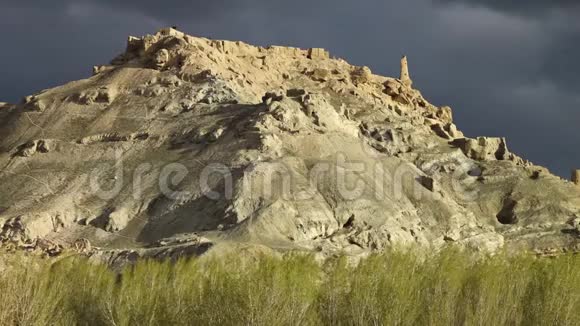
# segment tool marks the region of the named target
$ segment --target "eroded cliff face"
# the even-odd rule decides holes
[[[20,105],[0,104],[0,218],[4,227],[0,236],[6,245],[30,248],[41,242],[102,254],[114,249],[131,249],[134,255],[198,254],[212,247],[240,244],[256,244],[279,250],[313,250],[324,254],[344,251],[355,256],[397,245],[415,245],[434,249],[451,242],[478,250],[494,251],[504,247],[549,250],[579,246],[580,188],[512,154],[504,138],[465,138],[453,123],[451,108],[431,105],[412,85],[404,57],[402,79],[376,76],[366,67],[355,67],[321,49],[275,47],[261,48],[238,42],[210,40],[186,35],[173,29],[167,29],[141,38],[129,37],[126,51],[112,61],[111,65],[93,67],[94,76],[26,97]]]

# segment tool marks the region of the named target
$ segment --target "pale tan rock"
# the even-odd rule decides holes
[[[226,54],[234,54],[238,53],[239,46],[234,42],[230,41],[213,41],[212,46],[216,47],[218,50]]]
[[[22,220],[22,217],[18,216],[18,217],[11,218],[4,222],[2,229],[0,232],[0,242],[6,242],[21,243],[27,241],[28,239],[26,235],[26,228]]]
[[[32,95],[34,96],[28,96],[24,98],[23,102],[26,107],[31,110],[39,112],[43,112],[48,106],[47,101],[44,99],[40,97],[36,96]]]
[[[452,109],[448,106],[442,106],[444,107],[437,108],[437,111],[435,115],[437,119],[441,121],[445,124],[449,124],[453,122],[453,118]]]
[[[572,177],[571,179],[574,184],[579,185],[580,185],[580,169],[576,169],[572,171]]]
[[[576,233],[580,236],[580,217],[572,217],[568,222],[568,223]]]
[[[505,138],[484,137],[480,137],[476,139],[463,138],[454,140],[453,143],[461,149],[466,156],[475,160],[480,160],[484,161],[489,160],[508,160],[510,153],[507,147]]]
[[[172,27],[168,27],[160,30],[159,33],[160,34],[164,36],[169,36],[184,37],[185,35],[184,33]]]
[[[144,51],[145,51],[145,43],[143,39],[138,37],[130,36],[129,36],[127,40],[126,51],[128,53],[133,53],[138,54]]]
[[[491,233],[485,233],[466,238],[458,242],[461,245],[479,252],[488,253],[493,253],[497,252],[503,248],[505,243],[505,239],[502,235],[495,233],[489,232]]]
[[[321,60],[328,59],[329,57],[329,52],[324,49],[320,48],[312,48],[308,50],[308,52],[307,57],[310,59],[317,60]]]
[[[73,247],[76,252],[85,254],[91,252],[93,248],[89,240],[85,238],[82,238],[78,239],[73,243]]]
[[[153,35],[147,35],[142,38],[142,43],[141,49],[139,52],[139,54],[147,53],[152,47],[154,45],[155,45],[159,38]]]
[[[213,142],[217,141],[220,137],[224,134],[225,130],[224,128],[218,128],[210,133],[208,136],[208,141]]]
[[[402,94],[398,94],[393,97],[393,100],[399,103],[404,105],[408,105],[412,104],[412,102],[406,94],[400,93]]]
[[[286,96],[291,97],[300,97],[308,94],[308,93],[305,89],[293,88],[292,89],[288,89],[286,93]]]
[[[17,155],[24,157],[30,157],[37,153],[46,153],[50,152],[53,141],[49,140],[34,140],[20,146],[18,150]]]
[[[91,105],[95,103],[110,103],[114,100],[117,95],[117,90],[112,87],[103,87],[96,89],[91,89],[79,93],[74,96],[74,99],[77,103],[85,105]]]
[[[153,58],[153,64],[156,69],[163,69],[170,59],[170,55],[168,50],[166,49],[160,49],[160,50],[156,52]]]
[[[266,49],[270,52],[276,55],[279,55],[293,57],[298,57],[303,56],[305,55],[310,56],[311,50],[307,51],[301,50],[303,49],[292,47],[274,46],[270,46]],[[321,55],[323,58],[326,54],[323,52],[315,54],[315,56]],[[316,50],[314,52],[318,51],[320,50]]]
[[[410,77],[408,65],[408,61],[406,56],[403,56],[401,60],[401,67],[400,79],[403,84],[408,87],[411,87],[413,83]]]
[[[385,93],[390,96],[398,96],[401,92],[401,85],[398,81],[391,79],[390,79],[385,82],[384,87],[385,85]]]
[[[275,91],[271,92],[267,92],[262,98],[263,103],[268,105],[272,103],[272,102],[281,101],[283,100],[285,95],[284,92],[280,91]]]
[[[103,71],[104,66],[93,66],[92,73],[93,75],[97,75],[98,74],[102,71]]]
[[[317,68],[312,72],[311,76],[315,81],[319,81],[324,82],[329,80],[331,73],[327,69]]]
[[[431,129],[440,137],[447,139],[453,139],[453,138],[441,123],[436,123],[432,125],[431,124]]]
[[[22,248],[35,246],[31,239],[49,238],[66,244],[83,237],[94,243],[126,244],[132,248],[109,255],[94,247],[90,253],[101,257],[123,256],[126,262],[145,257],[170,257],[201,254],[214,247],[253,243],[291,250],[320,250],[325,257],[345,250],[359,256],[398,245],[438,248],[448,242],[487,252],[505,247],[536,247],[547,233],[544,225],[562,225],[573,216],[580,216],[580,196],[575,188],[546,171],[533,180],[529,163],[509,152],[502,138],[466,139],[452,122],[451,108],[432,106],[408,81],[374,75],[368,68],[356,67],[341,59],[330,59],[326,50],[277,47],[257,47],[239,42],[209,40],[167,30],[129,40],[124,53],[101,75],[33,94],[20,106],[0,110],[1,154],[0,220],[4,226],[0,241]],[[559,232],[550,235],[550,241],[565,246],[575,234]],[[517,203],[517,219],[512,218],[504,199],[513,197]],[[194,233],[210,241],[181,240]],[[148,248],[155,243],[163,243],[163,248]]]
[[[352,81],[354,85],[358,85],[363,84],[370,82],[372,75],[370,68],[369,68],[365,66],[361,67],[356,67],[352,70],[351,75],[351,81]]]
[[[446,232],[444,236],[444,241],[456,242],[460,240],[461,238],[461,231],[459,228],[455,228]]]
[[[458,129],[456,125],[452,123],[451,123],[446,126],[446,130],[450,137],[454,139],[460,138],[464,138],[464,134],[460,131]]]
[[[105,226],[105,230],[109,232],[117,232],[127,227],[128,224],[132,218],[131,213],[127,208],[121,208],[110,213],[107,219],[107,223]]]
[[[61,244],[56,243],[50,240],[38,238],[37,240],[36,238],[34,245],[36,250],[40,250],[43,254],[50,257],[54,257],[58,256],[63,252],[64,248]]]

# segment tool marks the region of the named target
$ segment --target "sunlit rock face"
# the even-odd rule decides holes
[[[344,252],[350,255],[363,255],[395,246],[416,246],[435,249],[451,243],[485,252],[507,249],[557,250],[578,247],[578,234],[570,222],[580,215],[580,188],[511,153],[505,138],[466,138],[453,122],[451,107],[431,105],[412,85],[407,58],[402,59],[401,79],[374,75],[369,68],[351,65],[321,49],[303,49],[275,46],[264,48],[237,42],[212,40],[186,35],[174,29],[165,29],[151,36],[129,37],[126,50],[107,65],[95,66],[92,77],[30,95],[17,105],[0,104],[0,221],[4,226],[0,237],[5,245],[34,249],[39,238],[59,246],[105,256],[129,251],[126,257],[145,255],[199,254],[222,247],[254,244],[277,250],[305,250],[325,255]]]

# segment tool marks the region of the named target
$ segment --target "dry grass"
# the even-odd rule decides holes
[[[263,256],[256,260],[245,259],[234,256],[208,260],[184,260],[175,263],[144,261],[118,275],[104,267],[93,265],[81,259],[66,259],[55,264],[5,255],[1,259],[8,267],[0,276],[0,325],[11,325],[522,325],[577,325],[580,308],[580,256],[563,256],[551,259],[538,259],[526,256],[512,257],[501,255],[481,259],[452,249],[420,259],[410,252],[391,252],[369,257],[355,267],[349,266],[344,258],[331,259],[321,266],[308,256],[294,254],[279,258]]]

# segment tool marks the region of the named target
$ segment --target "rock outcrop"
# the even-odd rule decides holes
[[[455,140],[454,142],[463,152],[467,156],[472,159],[481,161],[486,160],[507,160],[509,153],[505,138],[500,138],[480,137],[476,139],[470,139],[464,138]]]
[[[50,255],[66,248],[108,261],[198,254],[232,245],[254,244],[279,250],[305,250],[327,255],[343,252],[357,256],[399,245],[438,248],[449,243],[478,250],[572,248],[578,245],[578,236],[570,230],[570,220],[580,216],[580,188],[509,152],[505,138],[466,138],[453,122],[451,107],[431,105],[413,85],[405,57],[401,63],[401,78],[379,77],[367,67],[353,66],[339,58],[331,58],[327,50],[253,46],[243,43],[193,37],[171,28],[143,37],[129,37],[125,51],[107,65],[95,67],[92,77],[28,96],[21,104],[0,106],[0,220],[3,229],[0,242],[29,246],[40,238],[63,247],[45,246]]]
[[[328,51],[325,50],[320,48],[312,48],[308,50],[308,58],[315,60],[321,60],[328,59],[329,57],[329,55]]]
[[[403,56],[401,60],[401,68],[400,79],[403,84],[408,87],[412,87],[413,83],[410,77],[408,65],[408,61],[406,56]]]
[[[351,78],[352,82],[354,85],[358,85],[370,82],[372,77],[372,73],[370,69],[368,67],[364,66],[365,67],[355,67],[351,73]]]
[[[33,140],[35,141],[30,141],[17,148],[17,155],[24,157],[30,157],[37,153],[47,153],[51,150],[51,146],[54,141],[48,140]]]

